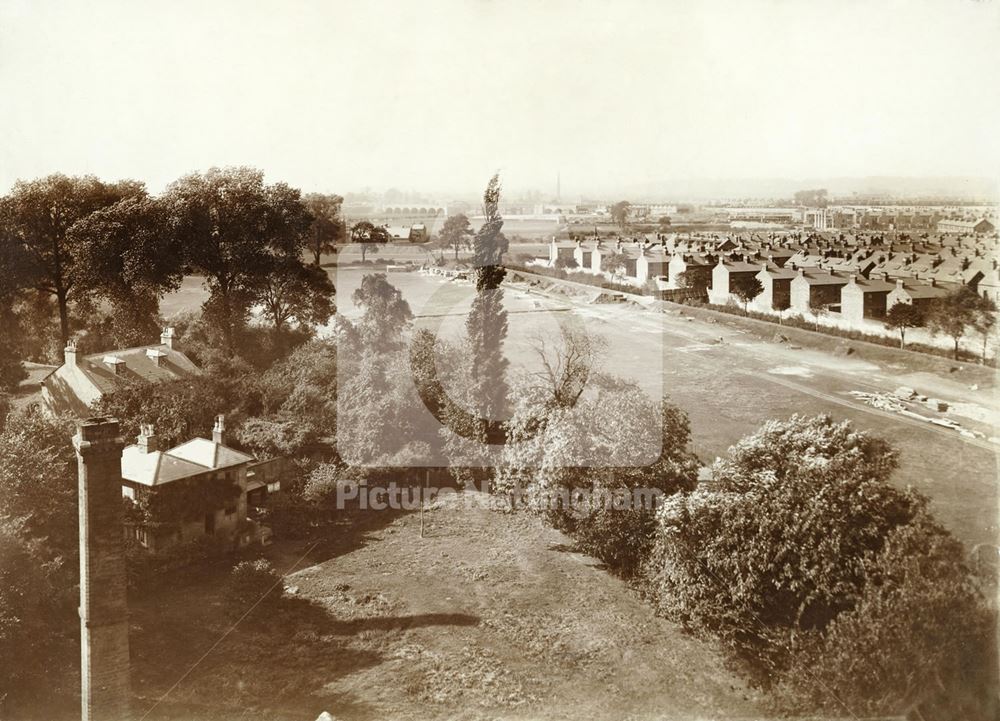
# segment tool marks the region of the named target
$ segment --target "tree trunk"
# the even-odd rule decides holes
[[[954,341],[954,360],[958,361],[959,349],[959,338],[955,338]]]
[[[900,348],[902,349],[904,348],[905,336],[905,331],[902,329],[900,329]]]
[[[56,294],[57,298],[60,320],[60,326],[61,340],[64,348],[68,344],[69,338],[69,320],[68,311],[67,292],[62,289],[58,289]]]

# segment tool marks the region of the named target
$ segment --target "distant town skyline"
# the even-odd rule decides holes
[[[754,0],[750,2],[496,3],[435,0],[419,4],[181,2],[179,8],[103,0],[86,4],[0,0],[0,123],[5,141],[0,149],[0,192],[16,181],[56,172],[143,179],[154,193],[184,173],[225,165],[251,165],[306,191],[345,192],[394,187],[453,197],[474,195],[498,169],[508,190],[555,194],[558,177],[563,197],[662,194],[673,197],[685,186],[710,189],[712,182],[737,189],[770,179],[861,177],[971,178],[987,187],[998,177],[1000,85],[982,82],[984,68],[997,67],[998,4],[956,0],[823,4]]]

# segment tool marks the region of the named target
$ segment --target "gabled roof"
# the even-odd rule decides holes
[[[78,358],[77,365],[96,386],[104,393],[113,391],[124,381],[131,380],[135,381],[158,382],[176,379],[200,373],[199,369],[180,351],[162,344],[88,354]],[[105,358],[115,358],[122,362],[117,375],[110,363],[105,362]],[[154,361],[153,354],[158,355],[159,363]]]
[[[752,272],[756,273],[760,271],[761,267],[761,263],[749,263],[742,261],[737,261],[722,259],[722,265],[730,272],[740,273],[743,272]]]
[[[903,288],[908,295],[912,298],[937,298],[945,295],[951,291],[954,286],[932,285],[928,283],[912,282],[903,282]]]
[[[863,293],[891,292],[896,286],[894,282],[890,282],[877,278],[869,278],[867,279],[862,276],[857,276],[855,280],[855,284]],[[849,283],[844,287],[850,287]]]
[[[816,285],[844,285],[848,282],[848,278],[842,275],[833,275],[829,273],[812,270],[804,270],[800,277],[811,286]]]
[[[798,274],[797,270],[793,270],[787,267],[781,267],[774,264],[768,264],[766,268],[762,268],[760,272],[768,275],[775,280],[790,280],[795,278]]]

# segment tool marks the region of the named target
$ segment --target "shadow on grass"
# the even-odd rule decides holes
[[[404,631],[410,629],[431,626],[477,626],[480,621],[479,617],[466,614],[431,613],[405,616],[387,617],[370,617],[339,621],[333,624],[336,629],[335,633],[342,635],[352,635],[367,631]]]
[[[263,602],[236,624],[239,614],[223,604],[210,603],[211,611],[192,619],[191,615],[167,613],[156,626],[133,630],[133,687],[137,693],[136,716],[158,721],[197,719],[314,719],[324,710],[343,718],[371,718],[375,711],[353,695],[337,689],[337,681],[348,675],[384,662],[383,655],[373,648],[352,646],[348,636],[365,628],[364,622],[385,620],[385,628],[404,627],[408,619],[363,619],[357,623],[340,621],[320,605],[299,598],[279,598]],[[431,624],[434,620],[414,617],[413,624]]]

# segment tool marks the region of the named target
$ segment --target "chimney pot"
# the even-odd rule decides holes
[[[166,327],[161,334],[160,341],[162,345],[166,345],[168,348],[173,349],[175,340],[175,329],[172,327]]]
[[[140,424],[140,433],[137,437],[137,445],[142,453],[150,453],[160,450],[158,444],[158,440],[155,434],[154,426],[151,424]]]
[[[73,366],[77,365],[77,347],[74,341],[70,341],[66,346],[64,350],[64,365]]]
[[[216,415],[214,427],[213,428],[213,441],[218,444],[225,444],[225,426],[224,415]]]

